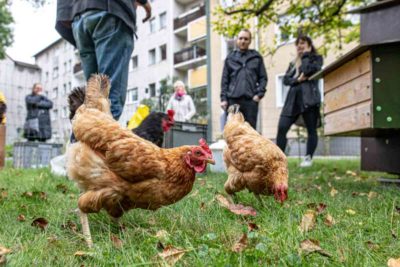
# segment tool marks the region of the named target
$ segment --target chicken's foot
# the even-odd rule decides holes
[[[93,243],[90,231],[89,225],[88,218],[87,214],[81,211],[79,211],[79,215],[82,227],[82,230],[84,238],[89,248],[91,248],[93,247]]]

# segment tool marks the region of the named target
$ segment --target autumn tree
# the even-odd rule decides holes
[[[229,37],[233,37],[243,28],[250,28],[250,24],[254,22],[254,18],[257,18],[257,29],[264,29],[271,25],[277,24],[282,36],[296,36],[300,33],[307,34],[313,39],[322,38],[322,45],[319,50],[325,54],[329,48],[341,48],[342,44],[358,40],[359,34],[359,21],[352,16],[348,11],[357,7],[369,4],[374,0],[229,0],[225,0],[225,5],[218,6],[214,11],[216,18],[213,22],[214,30],[223,35]],[[276,50],[276,45],[270,47],[266,47],[268,53],[272,53]],[[275,45],[278,40],[274,40]]]

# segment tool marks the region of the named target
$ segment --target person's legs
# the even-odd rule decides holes
[[[245,121],[247,121],[255,130],[257,125],[258,107],[258,103],[250,99],[241,99],[243,100],[239,100],[238,103],[240,106],[240,111],[243,114]]]
[[[75,18],[72,24],[72,29],[75,41],[78,49],[83,70],[86,80],[88,80],[92,74],[98,72],[98,68],[94,45],[91,32],[95,24],[91,19],[92,14],[99,11],[90,11],[76,18]]]
[[[99,19],[96,27],[92,35],[95,47],[99,73],[105,74],[110,77],[111,83],[110,95],[109,96],[111,104],[111,112],[115,120],[118,120],[121,115],[125,101],[127,88],[130,57],[132,53],[134,44],[133,33],[123,21],[112,15],[106,13]]]
[[[296,120],[297,119],[293,117],[281,116],[280,117],[278,124],[278,131],[276,141],[278,147],[279,147],[284,153],[286,148],[287,142],[287,136],[286,136],[290,128]]]
[[[307,148],[306,155],[308,155],[312,158],[318,144],[318,140],[317,127],[319,116],[319,109],[317,108],[313,108],[308,111],[303,113],[302,115],[307,129],[308,134],[307,143]]]

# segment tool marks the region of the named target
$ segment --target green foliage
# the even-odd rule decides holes
[[[400,232],[400,202],[398,189],[381,185],[375,181],[378,173],[359,172],[359,161],[337,160],[315,160],[313,167],[305,169],[299,168],[296,160],[289,160],[290,171],[289,198],[283,205],[276,202],[273,197],[263,197],[263,206],[247,190],[237,194],[237,202],[252,206],[259,212],[256,217],[250,218],[234,215],[215,201],[215,192],[222,192],[227,175],[208,173],[198,177],[190,194],[175,204],[152,211],[137,209],[128,212],[120,220],[126,227],[121,231],[103,210],[98,214],[89,214],[89,222],[95,247],[88,251],[81,234],[81,224],[76,213],[79,191],[74,182],[62,177],[51,175],[48,169],[25,170],[6,168],[0,172],[0,245],[13,250],[6,255],[9,266],[161,266],[158,248],[162,245],[185,249],[186,253],[174,266],[386,266],[389,258],[398,258],[400,254],[400,243],[398,239]],[[315,230],[302,234],[298,228],[304,212],[319,203],[328,205],[322,214],[318,215]],[[308,255],[299,253],[299,243],[306,239],[319,240],[321,248],[330,253],[333,257],[324,257],[315,252]],[[248,247],[241,253],[232,252],[232,246],[244,232],[248,234]],[[32,221],[41,216],[50,222],[44,231],[30,225]],[[337,223],[331,227],[324,225],[324,218],[329,213]],[[122,248],[116,248],[110,240],[112,235],[122,240]],[[73,256],[76,251],[91,252],[87,257]],[[249,232],[248,222],[255,223],[260,229]],[[339,192],[334,198],[329,194],[333,186]],[[377,196],[369,200],[367,195],[371,191],[377,192]],[[26,221],[17,221],[18,215],[24,215]],[[38,192],[29,197],[23,192]],[[354,210],[356,214],[349,214],[346,210]],[[47,193],[44,200],[39,192]],[[163,230],[167,233],[162,235],[156,233]]]
[[[5,57],[5,49],[11,45],[13,41],[13,37],[11,25],[14,22],[11,14],[9,9],[9,5],[7,1],[5,0],[0,0],[0,59],[4,59]]]
[[[268,54],[274,54],[277,44],[301,33],[309,35],[312,39],[322,38],[322,45],[320,48],[320,52],[325,54],[330,48],[341,49],[343,43],[349,43],[358,39],[359,35],[359,24],[358,20],[354,19],[356,15],[347,14],[348,11],[362,5],[365,5],[372,2],[372,0],[272,0],[260,0],[258,1],[248,0],[243,1],[233,1],[237,4],[232,7],[224,8],[220,6],[214,10],[214,14],[216,18],[213,22],[214,30],[223,35],[229,37],[236,36],[242,28],[249,28],[249,24],[256,16],[258,19],[258,29],[266,29],[269,25],[277,24],[281,32],[281,36],[286,37],[282,40],[277,40],[277,35],[272,42],[274,44],[269,44],[265,50]]]

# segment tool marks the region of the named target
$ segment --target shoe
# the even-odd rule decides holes
[[[312,159],[310,155],[306,155],[303,160],[300,164],[300,167],[311,167],[312,165]]]

